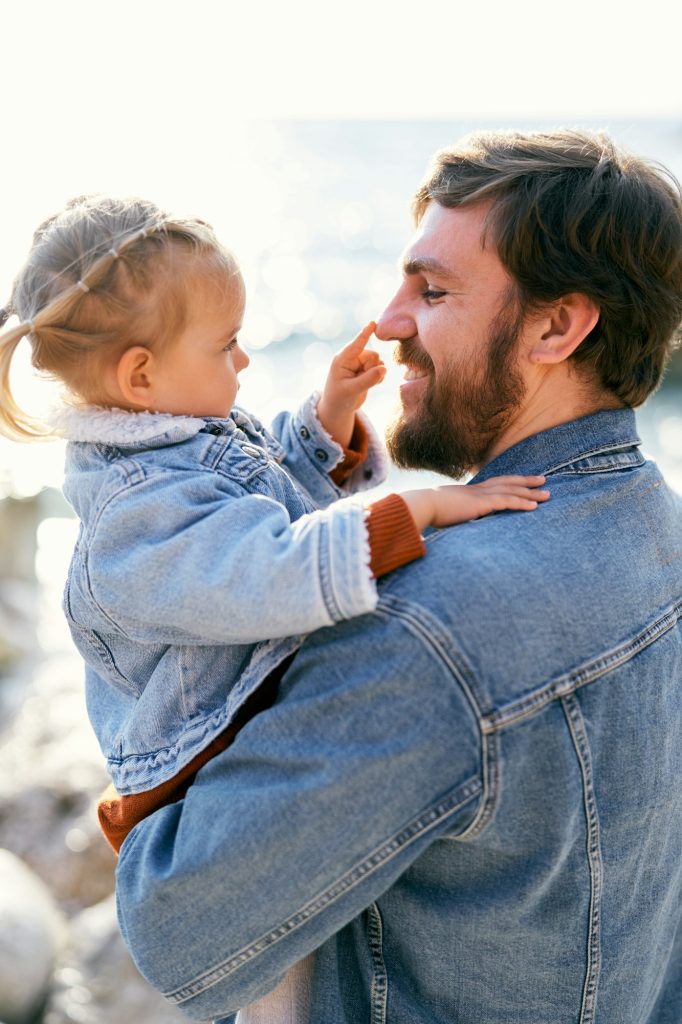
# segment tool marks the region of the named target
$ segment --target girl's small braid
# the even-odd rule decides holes
[[[152,234],[160,231],[166,226],[164,221],[149,224],[125,237],[118,243],[118,247],[112,246],[98,259],[88,269],[83,276],[75,283],[75,287],[84,294],[90,292],[92,286],[88,284],[87,278],[92,276],[94,270],[101,271],[104,261],[108,258],[113,262],[125,255],[125,250],[134,243],[148,238]],[[63,272],[67,272],[74,264],[65,267]],[[85,252],[84,258],[91,254]],[[91,253],[97,250],[93,249]]]

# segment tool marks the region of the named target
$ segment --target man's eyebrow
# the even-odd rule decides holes
[[[429,257],[410,257],[404,259],[402,263],[402,269],[404,274],[408,276],[413,276],[419,274],[432,274],[442,279],[456,283],[461,280],[452,270],[433,258]]]

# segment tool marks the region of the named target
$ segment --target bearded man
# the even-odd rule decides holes
[[[190,1016],[223,1018],[274,987],[290,966],[315,950],[309,1020],[314,1024],[559,1024],[680,1024],[682,1013],[682,508],[653,463],[641,455],[633,411],[657,387],[682,317],[682,206],[679,189],[660,169],[617,150],[605,135],[567,132],[478,135],[438,155],[415,199],[416,233],[405,255],[400,288],[377,324],[377,337],[397,341],[397,357],[406,366],[399,417],[389,432],[389,449],[397,464],[482,480],[497,474],[544,474],[552,499],[530,515],[506,512],[427,536],[427,556],[382,580],[376,612],[311,635],[281,677],[275,701],[245,724],[232,746],[203,767],[184,798],[138,824],[123,845],[117,880],[121,927],[142,973]]]

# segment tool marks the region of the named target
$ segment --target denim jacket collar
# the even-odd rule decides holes
[[[636,428],[634,409],[624,408],[603,411],[554,427],[525,439],[500,454],[478,472],[471,482],[480,482],[496,475],[511,474],[550,474],[578,461],[597,455],[604,455],[638,447],[642,443]]]
[[[67,408],[54,415],[53,423],[59,433],[69,441],[108,445],[128,449],[153,449],[182,442],[205,430],[215,433],[228,434],[238,429],[250,434],[254,428],[249,420],[241,410],[234,409],[228,418],[184,416],[166,413],[136,412],[122,409],[93,406],[84,406],[77,408]]]

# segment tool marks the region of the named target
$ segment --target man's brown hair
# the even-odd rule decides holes
[[[668,358],[678,339],[682,313],[682,199],[679,183],[663,167],[620,150],[605,133],[563,130],[545,133],[496,132],[472,134],[454,147],[437,153],[414,200],[413,209],[417,223],[432,200],[447,208],[490,200],[489,227],[501,261],[516,281],[521,309],[530,312],[573,292],[585,294],[600,308],[599,321],[571,358],[629,407],[641,404],[658,386]]]

